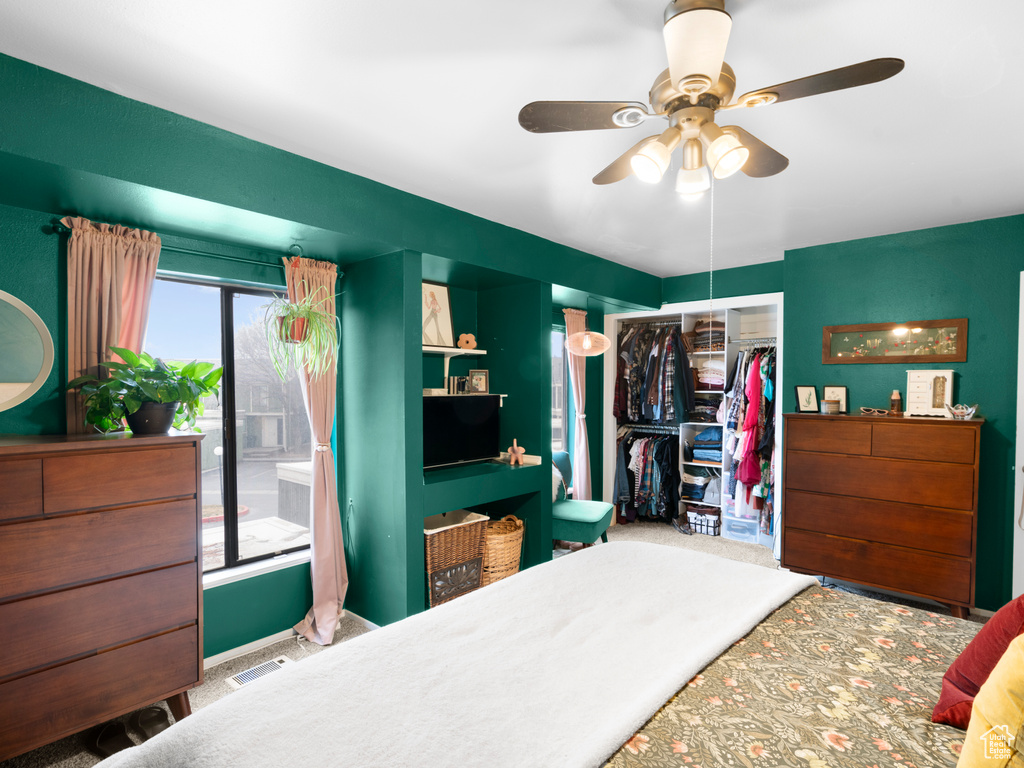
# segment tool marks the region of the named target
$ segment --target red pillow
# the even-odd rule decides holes
[[[966,730],[970,720],[973,701],[979,690],[1011,642],[1024,632],[1024,594],[998,610],[985,624],[964,650],[951,665],[943,677],[940,696],[931,718],[933,722],[944,723]]]

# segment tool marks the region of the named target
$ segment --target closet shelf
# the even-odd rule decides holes
[[[692,465],[710,467],[714,467],[718,468],[721,467],[721,462],[688,461],[683,460],[679,463],[686,465]]]
[[[724,394],[724,390],[696,390],[693,394],[717,394],[721,395]]]

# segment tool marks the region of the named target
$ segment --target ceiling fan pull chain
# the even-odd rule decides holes
[[[712,334],[711,325],[713,318],[713,250],[714,228],[714,196],[715,184],[713,178],[710,185],[710,223],[709,246],[709,321],[708,329],[709,337],[709,351],[711,347]]]

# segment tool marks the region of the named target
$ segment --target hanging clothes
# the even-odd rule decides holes
[[[617,447],[616,473],[614,482],[616,506],[619,522],[632,522],[637,519],[658,520],[668,523],[677,515],[680,484],[678,438],[674,435],[651,435],[621,427]]]
[[[693,381],[688,358],[683,352],[682,335],[678,326],[672,325],[627,324],[621,329],[617,342],[618,353],[615,389],[613,400],[613,415],[619,423],[673,424],[686,421],[695,408]]]

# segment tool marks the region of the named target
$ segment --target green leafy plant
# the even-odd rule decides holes
[[[106,432],[121,429],[125,417],[136,412],[144,402],[167,403],[178,403],[173,424],[176,429],[185,426],[195,429],[196,418],[204,413],[203,397],[219,396],[219,383],[224,370],[210,362],[167,363],[144,352],[137,354],[128,349],[113,346],[109,348],[126,362],[103,362],[103,366],[109,369],[109,378],[101,379],[90,376],[77,377],[67,385],[68,389],[80,388],[87,408],[86,423],[94,425],[99,431]]]
[[[265,327],[270,355],[276,372],[282,380],[286,380],[289,367],[293,365],[296,370],[306,369],[314,380],[330,370],[336,369],[339,344],[340,324],[337,316],[326,308],[329,297],[322,286],[297,302],[293,302],[284,297],[278,297],[265,307]]]

